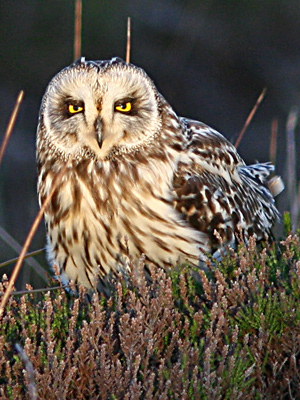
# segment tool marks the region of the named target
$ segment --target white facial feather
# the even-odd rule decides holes
[[[61,71],[53,80],[44,98],[44,124],[50,140],[55,140],[57,148],[65,151],[68,155],[77,157],[86,146],[101,160],[105,159],[113,148],[118,148],[120,153],[127,153],[141,146],[147,141],[152,141],[154,137],[161,129],[161,123],[156,96],[151,83],[138,69],[128,67],[123,69],[118,66],[107,69],[88,68],[88,70],[75,68]],[[69,103],[81,101],[84,105],[84,111],[66,119],[62,115],[62,110],[64,106],[64,101]],[[136,105],[136,114],[132,115],[123,114],[115,110],[115,105],[118,101],[129,98],[133,100]],[[102,125],[100,133],[95,127],[95,122],[98,118]]]

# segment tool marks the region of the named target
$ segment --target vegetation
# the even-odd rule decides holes
[[[292,217],[285,213],[284,222],[286,232],[285,239],[279,242],[258,247],[252,238],[247,246],[241,244],[237,250],[228,249],[221,263],[207,262],[207,271],[197,271],[188,266],[166,271],[148,265],[146,278],[142,258],[137,267],[133,267],[126,282],[120,275],[114,283],[111,296],[107,297],[100,293],[88,293],[81,289],[76,296],[68,293],[62,287],[36,294],[28,284],[26,294],[20,295],[16,292],[9,297],[0,320],[0,399],[56,399],[146,400],[181,399],[299,399],[300,376],[299,372],[300,354],[300,233],[291,234],[299,225],[299,195],[297,191],[295,130],[297,121],[296,110],[290,112],[286,131],[288,178],[284,209],[290,209]],[[9,285],[15,280],[4,275],[0,287],[0,294],[10,294]],[[0,153],[0,164],[14,123],[11,117]],[[46,280],[46,271],[33,259],[27,259],[34,271]],[[275,162],[277,125],[275,120],[270,151],[271,159]],[[0,227],[0,237],[13,248],[20,250],[14,240]],[[80,53],[80,25],[76,24],[74,47]],[[17,276],[22,258],[13,272]],[[58,9],[58,15],[63,16],[65,25],[65,15]],[[252,20],[247,9],[247,22]],[[32,233],[27,238],[25,244],[31,241]],[[120,38],[119,29],[112,29]],[[64,40],[62,46],[65,54],[66,45]],[[81,0],[76,0],[76,11]],[[18,214],[17,225],[22,225]],[[32,67],[31,53],[28,61]],[[13,59],[16,52],[12,46]],[[25,246],[20,254],[27,252]],[[20,92],[19,105],[23,96]]]
[[[153,266],[149,267],[150,278],[145,278],[143,262],[131,272],[127,284],[121,277],[115,282],[113,294],[107,298],[100,294],[80,292],[76,297],[60,289],[42,294],[28,294],[21,296],[10,296],[0,328],[0,399],[234,399],[298,398],[300,383],[299,367],[300,355],[300,237],[296,234],[287,236],[279,245],[266,245],[259,249],[253,239],[246,248],[242,243],[236,253],[230,248],[219,265],[208,262],[207,271],[193,271],[187,266],[166,272]],[[0,291],[4,291],[7,284],[4,277]],[[286,227],[290,225],[289,217],[285,217]]]

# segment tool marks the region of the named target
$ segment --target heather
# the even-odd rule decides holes
[[[299,353],[300,349],[300,254],[299,217],[299,179],[297,175],[297,155],[298,109],[291,106],[298,103],[297,80],[297,62],[289,62],[298,51],[291,39],[297,36],[291,28],[299,26],[296,12],[290,13],[290,5],[280,6],[280,13],[274,14],[273,4],[264,15],[251,6],[237,7],[234,19],[230,2],[223,7],[229,18],[211,18],[210,6],[219,9],[213,4],[194,13],[192,1],[180,8],[168,1],[167,16],[179,14],[179,18],[161,29],[149,7],[138,2],[128,11],[125,3],[115,11],[109,2],[101,5],[101,13],[97,13],[97,2],[86,2],[84,13],[85,28],[84,49],[81,53],[79,27],[74,34],[74,58],[84,55],[105,58],[125,53],[125,17],[133,16],[134,61],[168,78],[164,82],[181,112],[212,123],[238,145],[263,97],[257,103],[246,122],[237,141],[236,137],[249,107],[263,86],[267,86],[267,103],[253,128],[245,147],[248,159],[272,160],[285,183],[286,189],[277,201],[280,211],[289,210],[291,216],[284,214],[284,235],[280,227],[275,235],[282,238],[268,244],[258,244],[251,239],[247,246],[241,243],[236,250],[228,249],[220,262],[208,261],[206,271],[199,271],[187,265],[164,271],[150,264],[145,275],[143,258],[132,270],[127,281],[121,276],[116,277],[110,296],[80,290],[75,294],[57,285],[57,281],[49,279],[47,262],[34,251],[27,257],[17,280],[18,273],[33,236],[33,230],[28,236],[23,249],[15,240],[23,240],[36,210],[35,174],[31,187],[28,178],[35,169],[33,137],[35,133],[38,98],[35,111],[31,113],[29,79],[39,96],[45,83],[53,72],[71,61],[73,2],[59,2],[55,5],[25,3],[9,12],[9,18],[15,15],[21,24],[9,22],[10,29],[4,30],[2,44],[8,43],[4,65],[11,81],[25,90],[25,101],[6,158],[2,161],[15,120],[11,117],[0,151],[1,177],[1,222],[0,233],[5,270],[0,287],[1,301],[5,292],[10,294],[0,321],[0,399],[190,399],[300,399]],[[4,124],[12,107],[6,91],[2,89]],[[6,267],[12,264],[10,247],[21,256],[15,269]],[[269,125],[272,125],[269,156],[256,151],[268,146]],[[236,29],[224,29],[218,41],[219,27],[231,20]],[[111,20],[110,7],[123,24],[102,23]],[[279,50],[281,41],[283,45],[275,60],[269,57],[270,49]],[[147,23],[138,16],[141,8],[145,8]],[[197,23],[192,39],[191,12]],[[37,235],[38,243],[44,243],[44,229]],[[45,19],[50,20],[51,36],[44,25]],[[22,128],[34,118],[34,128]],[[9,281],[18,287],[8,290]],[[20,62],[15,62],[17,53],[22,55]],[[30,77],[24,80],[25,71],[30,71]],[[253,59],[253,49],[261,55]],[[240,46],[242,50],[232,50],[234,45]],[[286,90],[278,93],[278,84]],[[24,95],[20,91],[18,107]],[[36,37],[41,47],[31,41]],[[207,21],[212,28],[208,36]],[[5,39],[7,31],[12,40]],[[20,47],[31,49],[24,53]],[[276,158],[277,146],[281,153]]]
[[[119,277],[115,281],[111,295],[107,297],[100,293],[87,293],[82,289],[74,296],[62,288],[36,294],[31,292],[10,296],[0,327],[0,389],[1,399],[236,399],[297,398],[300,381],[299,370],[300,332],[300,237],[295,233],[276,243],[258,245],[251,239],[247,247],[241,243],[237,251],[228,248],[220,264],[209,260],[205,273],[185,266],[165,271],[152,265],[148,266],[146,276],[142,258],[138,267],[133,268],[127,281]],[[4,276],[0,291],[4,291],[7,284]],[[286,226],[290,221],[286,215]]]

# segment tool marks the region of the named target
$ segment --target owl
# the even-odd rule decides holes
[[[182,262],[201,267],[209,253],[217,254],[224,245],[234,246],[238,236],[246,241],[252,234],[259,240],[269,235],[272,226],[279,215],[268,187],[268,178],[273,169],[269,163],[246,166],[235,147],[219,133],[203,123],[178,116],[143,70],[119,58],[103,61],[88,61],[81,58],[57,74],[49,84],[43,97],[40,111],[37,138],[38,190],[40,204],[43,204],[61,171],[65,168],[64,174],[57,185],[45,214],[48,244],[47,251],[50,263],[56,266],[63,280],[71,280],[88,288],[94,288],[96,283],[126,270],[143,255],[145,263],[152,263],[165,268]]]

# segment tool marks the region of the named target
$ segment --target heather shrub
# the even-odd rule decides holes
[[[298,235],[291,235],[277,245],[273,244],[257,247],[254,240],[250,240],[248,248],[241,244],[236,252],[228,249],[221,263],[208,262],[207,271],[194,271],[188,266],[166,271],[150,265],[148,273],[151,279],[145,277],[142,259],[138,268],[133,269],[126,284],[120,276],[115,282],[111,296],[87,293],[80,289],[78,296],[72,296],[62,289],[36,294],[31,293],[21,296],[11,296],[1,323],[0,344],[0,399],[234,399],[298,398],[300,383],[299,369],[300,333],[300,241]],[[0,291],[4,291],[7,284],[4,277]]]

